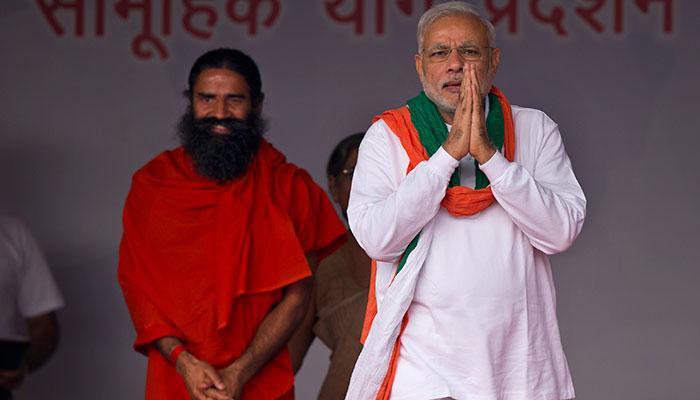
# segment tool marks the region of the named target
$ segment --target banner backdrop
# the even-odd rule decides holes
[[[121,211],[133,172],[162,150],[176,146],[175,126],[186,105],[182,94],[191,63],[204,51],[225,45],[247,51],[261,67],[265,96],[264,113],[271,123],[267,138],[325,187],[324,167],[331,148],[345,135],[366,129],[373,115],[402,104],[420,89],[414,66],[416,23],[431,0],[4,0],[0,2],[0,197],[3,209],[27,221],[42,245],[68,303],[59,314],[63,339],[56,355],[44,368],[28,378],[16,399],[135,399],[143,396],[146,359],[130,350],[134,332],[116,281],[117,250],[121,232]],[[495,82],[514,104],[542,109],[558,123],[578,177],[588,197],[588,217],[581,237],[569,251],[553,258],[562,336],[579,399],[643,399],[700,398],[697,382],[700,328],[699,216],[700,174],[694,149],[699,149],[700,2],[688,0],[484,0],[475,2],[495,24],[503,59]],[[298,399],[314,399],[326,369],[328,350],[316,343],[297,381]]]

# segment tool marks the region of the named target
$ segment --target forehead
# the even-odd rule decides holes
[[[348,153],[348,154],[344,163],[344,167],[346,168],[355,166],[357,164],[358,152],[358,147],[353,147]]]
[[[230,93],[249,94],[249,88],[246,79],[240,74],[225,68],[209,68],[202,71],[198,76],[193,87],[195,92]]]
[[[423,48],[428,48],[440,44],[456,44],[469,43],[484,46],[488,45],[488,35],[487,30],[483,23],[475,16],[446,16],[438,19],[428,26],[424,34],[423,43]]]

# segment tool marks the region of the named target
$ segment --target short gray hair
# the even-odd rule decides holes
[[[418,25],[417,32],[418,52],[420,53],[423,49],[423,41],[425,32],[429,26],[437,20],[443,17],[454,16],[469,16],[478,18],[481,23],[486,27],[488,36],[489,46],[495,46],[495,29],[492,23],[481,15],[475,7],[471,4],[459,1],[450,1],[432,7],[423,14],[420,19]]]

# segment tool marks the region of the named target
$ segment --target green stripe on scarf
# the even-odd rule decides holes
[[[434,103],[421,91],[419,95],[407,101],[411,117],[411,120],[428,155],[430,157],[440,148],[448,136],[448,132],[446,124]],[[489,138],[497,149],[501,149],[504,143],[505,134],[504,130],[503,111],[496,95],[490,92],[488,96],[489,104],[489,111],[486,121],[486,127]],[[481,189],[487,187],[490,183],[487,177],[480,169],[476,160],[474,160],[476,173],[475,189]],[[397,268],[397,274],[402,269],[409,255],[416,247],[420,234],[420,232],[409,244],[403,255]],[[460,186],[460,168],[456,168],[450,179],[448,187]]]

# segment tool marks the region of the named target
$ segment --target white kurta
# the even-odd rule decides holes
[[[407,174],[408,158],[399,140],[381,119],[371,126],[361,144],[353,181],[348,212],[350,228],[361,246],[378,264],[376,295],[379,307],[397,262],[409,243],[429,221],[434,220],[434,233],[408,312],[409,323],[403,334],[392,398],[400,400],[443,398],[488,400],[492,399],[527,400],[569,399],[575,396],[557,325],[555,292],[548,255],[566,250],[581,231],[585,215],[585,197],[574,175],[556,124],[541,111],[513,106],[516,143],[515,162],[509,162],[498,152],[480,168],[488,177],[497,202],[472,217],[455,217],[439,206],[452,173],[461,164],[441,148],[429,159]],[[472,157],[462,159],[462,184],[473,184],[474,176],[464,176]]]
[[[40,248],[36,241],[26,226],[17,219],[0,214],[0,340],[23,341],[29,340],[25,319],[33,317],[62,308],[64,304],[62,297]]]

